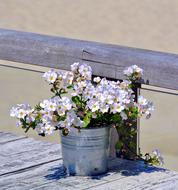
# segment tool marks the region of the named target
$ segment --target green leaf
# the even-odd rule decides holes
[[[22,122],[23,127],[26,127],[26,121],[24,119],[20,119],[21,124]]]
[[[35,106],[35,110],[39,111],[42,110],[41,105],[40,107],[40,103]]]
[[[136,119],[138,117],[139,111],[138,113],[138,108],[136,107],[134,107],[132,111],[132,113],[130,117],[132,119]]]
[[[29,128],[30,127],[33,129],[35,129],[37,125],[37,123],[36,122],[32,122],[29,124]]]
[[[88,126],[91,120],[92,113],[91,112],[87,112],[87,114],[85,115],[83,120],[84,124],[83,126],[84,128]]]
[[[132,149],[136,149],[136,144],[134,142],[130,141],[129,144],[129,148]]]
[[[123,142],[119,141],[115,144],[115,148],[117,149],[121,149],[123,145]]]
[[[71,98],[73,102],[77,105],[81,104],[80,103],[80,98],[78,96],[74,96]]]
[[[112,121],[115,123],[120,123],[121,121],[121,117],[119,113],[114,114],[111,118],[111,122]]]
[[[27,133],[30,128],[30,126],[29,126],[25,129],[25,133]]]
[[[66,116],[59,116],[58,114],[57,119],[58,123],[60,121],[64,121],[66,118]]]
[[[68,88],[66,89],[73,89],[74,85],[70,85],[66,87]]]

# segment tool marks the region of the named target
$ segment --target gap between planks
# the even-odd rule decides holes
[[[18,137],[20,138],[10,140],[5,142],[0,142],[0,145],[6,144],[7,143],[16,141],[28,138],[29,137]]]
[[[33,166],[26,167],[16,170],[9,172],[5,172],[7,173],[0,174],[0,178],[2,176],[8,176],[12,174],[17,174],[21,173],[25,171],[28,171],[29,170],[40,166],[43,165],[53,162],[58,161],[63,159],[61,158],[57,158],[59,159],[54,159],[49,161],[38,163],[40,164],[31,165]]]

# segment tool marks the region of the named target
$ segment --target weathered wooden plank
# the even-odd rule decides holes
[[[0,145],[6,143],[13,141],[14,141],[22,139],[27,138],[26,136],[21,136],[14,134],[6,132],[0,132]]]
[[[77,177],[81,179],[78,179],[75,183],[76,177],[72,177],[73,179],[70,177],[60,179],[59,182],[63,184],[70,185],[65,189],[70,189],[85,190],[89,189],[94,190],[118,190],[122,189],[126,190],[129,189],[129,190],[133,189],[137,190],[146,189],[158,189],[162,190],[177,189],[178,187],[178,173],[153,167],[147,168],[143,165],[138,162],[132,162],[124,160],[115,159],[110,162],[111,166],[110,170],[107,175],[96,176],[91,180],[96,180],[96,178],[99,182],[93,184],[90,180],[92,179],[88,177],[89,183],[82,183],[87,179],[83,177]],[[36,189],[57,189],[57,184],[53,186],[53,183],[49,184],[46,184]],[[80,181],[78,184],[78,180]]]
[[[55,183],[56,179],[52,180],[47,180],[46,175],[50,175],[51,172],[52,174],[54,170],[55,173],[55,168],[59,168],[61,165],[62,161],[60,159],[59,161],[49,162],[51,163],[41,165],[28,169],[21,171],[16,172],[13,174],[2,176],[0,178],[0,189],[7,190],[13,190],[14,188],[18,190],[22,189],[23,190],[28,190],[30,189],[39,187],[49,183],[54,182],[54,185],[52,186],[55,186]],[[59,182],[57,187],[59,188],[60,184]],[[59,189],[63,189],[61,184],[61,188]],[[62,174],[61,175],[62,177]]]
[[[102,179],[107,181],[109,182],[101,185],[97,185],[90,188],[86,188],[86,189],[97,190],[104,190],[127,189],[132,190],[130,189],[136,190],[147,189],[151,190],[152,189],[156,190],[157,189],[161,190],[178,189],[178,174],[177,172],[173,172],[162,168],[152,167],[151,166],[147,167],[142,163],[140,162],[136,162],[118,159],[115,159],[114,162],[111,162],[112,166],[110,166],[112,172],[109,174],[112,174],[105,177],[105,175]]]
[[[96,186],[92,188],[87,188],[85,189],[96,190],[138,190],[174,190],[178,189],[178,182],[177,184],[178,176],[176,175],[172,175],[172,177],[169,173],[169,175],[157,173],[158,174],[149,175],[151,174],[145,174],[147,175],[141,174],[138,178],[138,176],[122,178],[122,179]]]
[[[30,138],[26,138],[17,141],[5,143],[0,145],[1,150],[0,155],[1,164],[0,167],[0,185],[1,189],[6,190],[6,189],[10,190],[14,188],[18,190],[37,189],[49,189],[53,190],[57,189],[64,190],[62,189],[68,190],[91,189],[96,190],[103,189],[101,190],[108,189],[112,190],[119,189],[176,189],[178,184],[178,173],[154,167],[147,167],[142,163],[119,159],[111,159],[109,163],[109,170],[108,174],[92,177],[66,176],[62,163],[60,146],[57,144],[53,144],[45,142],[34,140]]]
[[[0,176],[19,170],[23,170],[24,168],[28,168],[41,164],[56,160],[61,159],[61,148],[59,144],[50,144],[52,143],[38,141],[30,138],[27,138],[16,141],[10,142],[3,144],[0,145]]]
[[[152,51],[126,47],[115,45],[111,45],[99,43],[55,37],[30,33],[6,30],[0,29],[0,59],[33,64],[45,66],[58,68],[60,69],[69,70],[71,64],[76,61],[85,62],[89,63],[92,67],[95,75],[99,75],[112,78],[122,79],[123,77],[122,71],[126,67],[131,65],[136,64],[143,68],[145,70],[145,74],[143,83],[146,83],[151,85],[173,89],[178,90],[178,55],[168,53],[164,53]]]
[[[47,164],[41,165],[37,167],[31,168],[22,172],[17,172],[13,174],[15,175],[8,175],[1,177],[0,178],[0,187],[4,190],[9,189],[13,189],[15,186],[17,190],[21,189],[25,190],[32,189],[45,189],[46,186],[49,189],[61,189],[59,190],[68,189],[72,190],[75,189],[80,189],[80,187],[86,187],[90,185],[92,185],[99,184],[103,182],[103,180],[92,179],[88,177],[66,176],[66,175],[63,169],[62,162],[61,160],[53,162]]]
[[[110,170],[107,174],[93,177],[67,176],[64,171],[62,165],[62,160],[56,161],[49,163],[41,165],[21,171],[15,172],[14,174],[2,176],[0,178],[0,187],[4,190],[14,190],[14,186],[18,190],[26,190],[30,189],[37,190],[58,190],[56,189],[65,190],[84,190],[88,189],[95,190],[117,190],[122,189],[126,190],[129,189],[133,189],[137,190],[142,189],[176,189],[178,180],[178,173],[153,167],[146,168],[144,165],[139,162],[128,161],[119,159],[110,160]]]

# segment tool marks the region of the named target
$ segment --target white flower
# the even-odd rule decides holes
[[[31,108],[32,107],[28,104],[17,104],[17,109],[19,109],[30,110]]]
[[[67,81],[68,85],[71,85],[73,83],[74,75],[72,72],[68,72],[67,77]]]
[[[64,116],[65,115],[65,111],[67,110],[62,109],[60,105],[57,110],[58,115],[60,116]]]
[[[95,77],[93,80],[94,82],[99,83],[101,80],[101,78],[99,77]]]
[[[149,119],[151,115],[151,113],[154,109],[153,103],[144,98],[145,97],[139,96],[138,99],[138,109],[140,113],[140,115],[145,114],[146,115],[146,119]]]
[[[88,80],[91,80],[92,72],[92,70],[90,66],[86,64],[81,64],[83,65],[80,65],[78,70],[81,76]]]
[[[152,151],[153,155],[157,158],[160,163],[160,165],[163,165],[164,163],[164,159],[159,150],[157,149],[156,149]]]
[[[42,123],[38,123],[35,129],[38,133],[39,134],[40,134],[44,133],[43,126],[44,128],[44,124]]]
[[[66,97],[62,97],[59,101],[57,109],[57,111],[59,115],[60,116],[64,116],[66,112],[67,111],[71,110],[72,106],[72,102],[70,98]]]
[[[67,114],[66,120],[65,120],[63,124],[66,128],[70,128],[72,125],[76,127],[83,127],[83,122],[80,118],[80,116],[79,118],[73,110],[70,110]]]
[[[54,98],[47,100],[42,100],[44,101],[40,103],[40,107],[44,109],[44,110],[49,112],[54,111],[56,111],[57,110],[60,99],[59,97],[54,97]]]
[[[24,109],[19,109],[16,116],[18,117],[16,118],[23,119],[24,119],[27,113],[26,112]]]
[[[139,96],[138,99],[138,104],[143,105],[143,106],[147,105],[148,102],[147,99],[146,100],[143,96]]]
[[[131,82],[126,80],[125,80],[124,81],[120,83],[120,87],[124,90],[128,90],[129,84],[131,84]]]
[[[27,114],[28,116],[28,114],[31,110],[31,108],[29,104],[17,104],[17,106],[16,107],[12,107],[12,109],[10,111],[10,115],[11,117],[15,117],[19,119],[24,119]]]
[[[112,105],[111,105],[110,109],[111,107],[111,112],[115,114],[115,113],[119,113],[126,108],[121,104],[117,103],[115,103]]]
[[[40,112],[42,115],[42,121],[45,122],[43,123],[48,122],[52,120],[53,112],[54,111],[45,110],[41,110]]]
[[[64,74],[63,77],[63,86],[66,87],[72,84],[73,83],[74,75],[72,72],[68,72]]]
[[[100,110],[103,114],[104,113],[108,112],[109,109],[109,105],[104,105],[104,104],[100,106]]]
[[[83,88],[87,86],[87,82],[85,81],[81,81],[77,83],[78,87],[79,88]]]
[[[61,100],[62,107],[61,105],[61,107],[65,110],[70,110],[72,107],[72,102],[70,98],[66,97],[62,97]]]
[[[67,117],[64,121],[60,121],[59,124],[60,127],[69,129],[69,131],[72,124],[71,119],[70,121]]]
[[[127,77],[131,77],[131,76],[135,78],[133,79],[137,79],[141,78],[141,77],[143,74],[143,70],[136,65],[133,65],[129,67],[124,70],[124,75],[129,76]]]
[[[96,93],[95,88],[92,83],[91,85],[91,82],[88,82],[86,87],[85,88],[82,93],[84,98],[85,98],[85,100],[91,99],[92,98],[95,93],[96,95],[95,91]]]
[[[55,111],[57,109],[57,105],[55,101],[55,99],[50,99],[48,100],[44,100],[44,101],[40,103],[40,106],[45,110],[50,112],[51,111]]]
[[[81,127],[82,129],[83,125],[83,121],[81,121],[79,117],[74,117],[72,121],[72,122],[74,126]]]
[[[77,61],[75,64],[74,62],[71,66],[71,71],[76,72],[78,68],[79,64]]]
[[[112,105],[114,102],[114,97],[110,95],[108,95],[105,100],[106,103],[110,105]]]
[[[57,72],[57,79],[60,81],[62,81],[66,73],[60,70],[58,71]]]
[[[106,78],[102,78],[100,82],[100,85],[104,87],[107,87],[108,83],[109,83],[107,79]]]
[[[125,104],[129,104],[131,102],[131,98],[123,98],[123,100],[121,102]]]
[[[133,68],[131,67],[129,67],[123,71],[124,75],[129,76],[131,76],[133,73]]]
[[[16,117],[17,109],[16,107],[12,107],[10,111],[10,116],[12,117]]]
[[[46,81],[50,83],[54,83],[56,80],[58,76],[56,72],[52,69],[50,70],[49,71],[44,73],[43,76],[46,80]]]
[[[50,124],[52,123],[46,123],[42,128],[45,134],[47,135],[51,135],[55,129],[56,128],[52,125]]]
[[[48,100],[44,100],[40,103],[40,107],[45,108],[47,105],[49,101]]]
[[[152,151],[153,155],[154,155],[158,157],[161,155],[159,150],[157,149],[155,149]]]
[[[54,111],[58,108],[57,107],[56,103],[55,103],[51,101],[49,101],[49,103],[47,105],[45,109],[47,109],[49,111]]]
[[[133,65],[132,67],[134,72],[139,73],[142,75],[143,74],[143,70],[136,65]]]
[[[87,106],[91,109],[92,112],[94,112],[98,110],[99,110],[100,106],[98,101],[90,100],[91,101],[87,102]]]
[[[30,123],[31,122],[35,121],[37,115],[38,114],[34,112],[34,109],[33,109],[29,111],[26,118],[26,121]]]

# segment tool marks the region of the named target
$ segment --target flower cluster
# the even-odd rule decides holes
[[[152,102],[150,101],[149,101],[142,96],[139,96],[138,99],[138,108],[141,115],[141,117],[144,113],[145,114],[147,119],[149,119],[151,115],[151,112],[154,111],[154,107]]]
[[[48,83],[52,86],[51,90],[55,95],[51,99],[42,101],[37,107],[33,109],[27,104],[21,104],[16,107],[13,107],[11,111],[11,116],[16,118],[20,121],[17,125],[27,125],[24,127],[36,125],[35,129],[40,133],[50,134],[57,128],[64,128],[70,131],[71,127],[75,128],[88,127],[94,127],[92,120],[94,120],[96,125],[109,124],[115,123],[112,118],[117,114],[120,117],[122,121],[127,120],[131,116],[135,115],[135,118],[145,115],[149,118],[153,109],[153,104],[142,96],[138,97],[138,102],[135,101],[135,97],[132,89],[130,85],[135,79],[139,79],[143,73],[142,69],[135,65],[132,66],[123,71],[129,77],[133,77],[131,81],[128,79],[122,82],[118,81],[110,81],[105,78],[95,77],[92,81],[92,70],[90,65],[75,63],[71,65],[71,72],[58,72],[52,69],[42,75]],[[71,97],[63,96],[70,87],[72,90]],[[106,115],[107,117],[107,121],[103,120]]]
[[[135,65],[129,67],[124,70],[124,75],[126,76],[126,80],[122,81],[111,81],[104,78],[96,77],[92,79],[92,68],[86,64],[75,63],[71,65],[71,72],[66,72],[56,71],[52,69],[42,75],[51,86],[51,90],[55,95],[48,100],[44,100],[32,109],[28,104],[21,104],[11,109],[11,116],[17,118],[18,122],[17,125],[22,127],[27,131],[31,128],[36,129],[39,134],[44,136],[52,134],[56,130],[61,129],[64,135],[67,135],[70,131],[75,129],[78,130],[85,127],[89,128],[94,127],[101,127],[107,125],[115,125],[120,132],[126,134],[130,131],[129,137],[133,137],[136,132],[135,128],[131,128],[133,121],[144,115],[148,118],[151,116],[151,113],[154,109],[152,102],[149,101],[140,95],[137,101],[133,90],[135,82],[139,81],[143,74],[143,70]],[[70,89],[70,95],[65,95]],[[124,132],[125,128],[127,132]]]
[[[160,166],[164,165],[164,159],[159,150],[157,149],[156,149],[152,151],[152,155],[151,155],[148,153],[145,154],[145,162],[150,164],[157,165],[162,165]]]
[[[157,164],[162,165],[164,165],[164,159],[159,150],[158,149],[154,149],[156,150],[153,150],[153,153],[152,151],[154,159],[159,161],[158,162]]]
[[[29,115],[31,113],[32,109],[29,104],[19,104],[15,107],[12,107],[11,111],[10,109],[10,115],[11,117],[15,117],[19,119],[24,119],[26,115]]]
[[[127,76],[128,79],[132,81],[134,81],[138,80],[142,77],[143,73],[143,70],[136,65],[132,65],[134,66],[128,67],[128,68],[124,70],[124,75]]]

